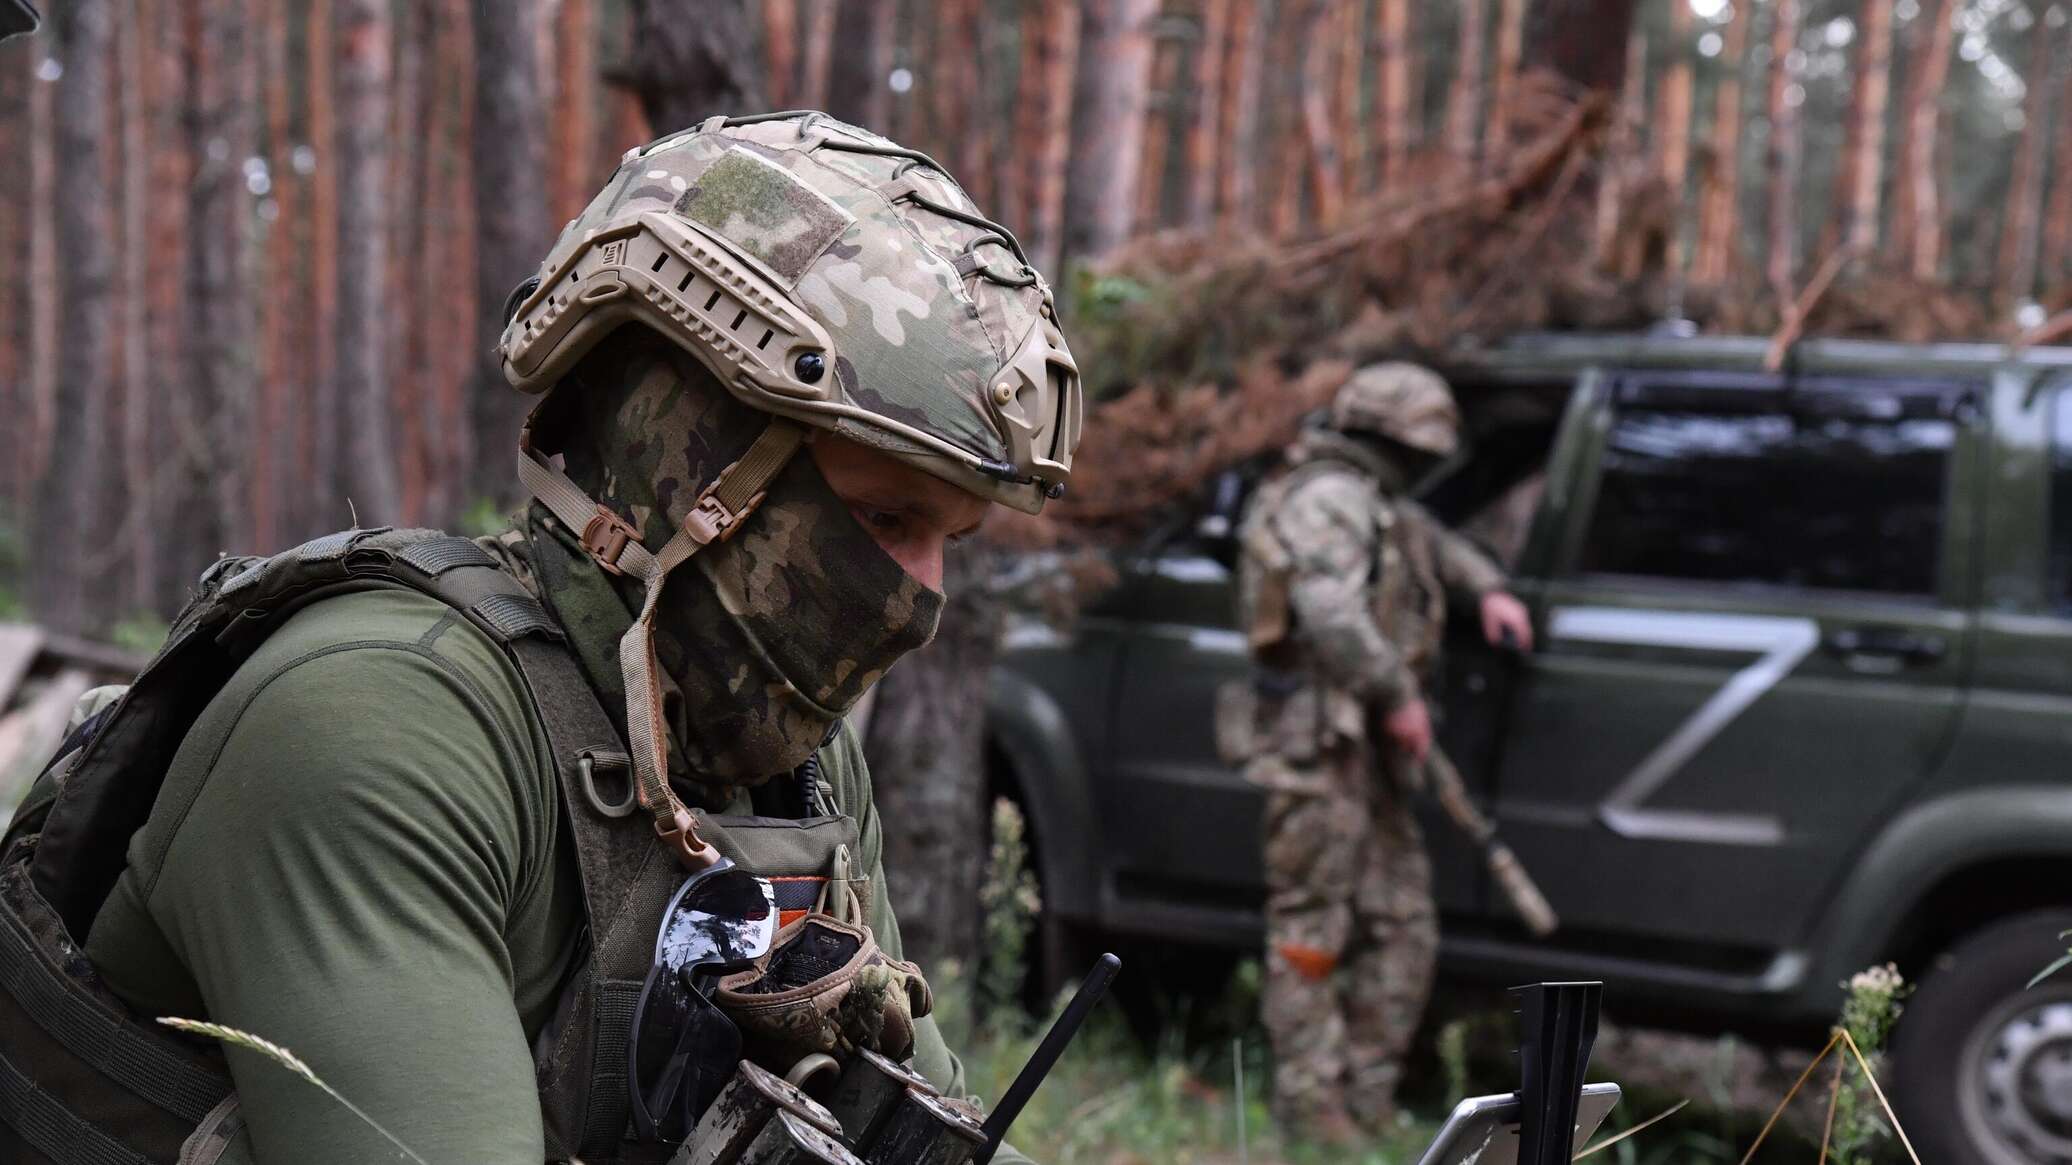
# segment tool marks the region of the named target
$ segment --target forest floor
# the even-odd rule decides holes
[[[1147,1045],[1111,1006],[1096,1013],[1012,1129],[1014,1145],[1046,1165],[1406,1165],[1417,1161],[1455,1101],[1466,1095],[1506,1091],[1512,1071],[1500,1033],[1509,1018],[1495,1011],[1455,1013],[1413,1065],[1403,1113],[1394,1132],[1370,1145],[1348,1149],[1311,1144],[1276,1129],[1268,1112],[1265,1034],[1249,1020],[1257,973],[1241,969],[1225,998],[1196,1011]],[[1618,1080],[1626,1094],[1595,1140],[1601,1140],[1689,1100],[1677,1115],[1608,1149],[1599,1159],[1607,1165],[1734,1165],[1742,1158],[1809,1057],[1802,1051],[1762,1049],[1728,1037],[1711,1039],[1606,1024],[1594,1059],[1593,1078]],[[985,1097],[999,1097],[1034,1047],[1038,1033],[971,1027],[961,991],[955,985],[937,996],[950,1045],[963,1053],[972,1088]],[[1757,1165],[1811,1160],[1818,1147],[1788,1120],[1755,1158]],[[1242,1090],[1235,1060],[1242,1054]]]

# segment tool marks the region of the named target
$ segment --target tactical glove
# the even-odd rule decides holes
[[[770,953],[750,968],[722,979],[712,998],[741,1028],[746,1057],[782,1074],[804,1057],[816,1053],[845,1059],[864,1049],[900,1061],[913,1052],[915,1019],[931,1013],[933,994],[916,964],[886,957],[868,927],[840,922],[818,913],[805,915],[779,932]]]

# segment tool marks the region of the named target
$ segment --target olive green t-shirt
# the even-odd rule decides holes
[[[296,614],[237,671],[180,746],[149,822],[131,839],[128,867],[91,928],[86,951],[113,989],[144,1014],[213,1019],[286,1047],[428,1162],[539,1165],[545,1150],[530,1048],[573,970],[583,913],[577,869],[561,820],[551,753],[516,669],[487,637],[436,599],[396,589],[331,598]],[[331,1165],[397,1158],[394,1148],[342,1106],[293,1074],[236,1048],[229,1059],[247,1126],[227,1160]],[[881,837],[859,744],[846,729],[820,756],[838,808],[858,818],[860,871],[882,888]],[[964,1081],[932,1020],[920,1022],[916,1065],[944,1089],[961,1095]],[[871,895],[870,922],[888,953],[900,953],[898,930],[882,890]]]

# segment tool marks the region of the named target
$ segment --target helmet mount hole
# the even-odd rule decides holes
[[[704,310],[709,311],[718,303],[721,297],[721,292],[715,289],[706,301],[704,305]]]
[[[737,331],[745,320],[748,313],[746,309],[741,309],[728,327],[730,331]]]
[[[695,272],[688,269],[678,284],[676,290],[680,293],[686,290],[693,281],[695,277]]]
[[[764,350],[774,336],[774,330],[766,330],[756,345],[757,350]]]
[[[666,264],[669,256],[665,253],[657,256],[654,261],[651,267],[651,271],[656,272],[660,272]]]

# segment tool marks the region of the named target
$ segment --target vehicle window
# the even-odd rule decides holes
[[[1666,407],[1624,407],[1616,417],[1603,455],[1601,485],[1578,565],[1584,572],[1713,583],[1752,584],[1926,596],[1937,588],[1946,474],[1956,424],[1945,416],[1920,416],[1915,409],[1758,411],[1694,407],[1682,401]]]
[[[2052,445],[2049,521],[2050,531],[2050,580],[2056,604],[2061,610],[2072,610],[2072,386],[2056,393],[2052,405]]]

